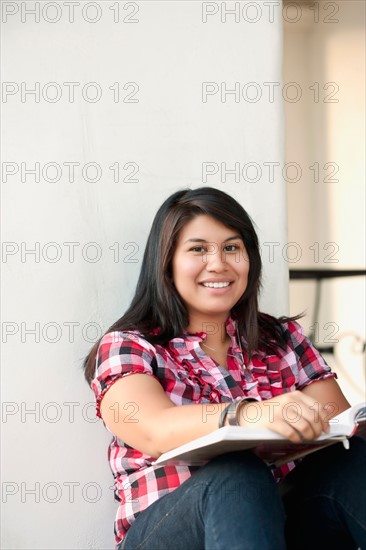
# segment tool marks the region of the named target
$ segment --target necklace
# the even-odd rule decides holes
[[[217,353],[217,349],[212,348],[203,342],[201,342],[202,346],[206,346],[204,347],[211,350],[212,351],[216,351]],[[236,356],[231,353],[229,353],[228,352],[227,357],[234,357]]]
[[[209,346],[203,342],[201,342],[202,345],[208,349],[212,351],[216,352],[219,351]],[[231,354],[228,353],[227,356],[230,357],[235,357],[235,355]],[[244,365],[244,362],[243,363]]]
[[[240,344],[240,351],[242,360],[242,364],[245,369],[245,362],[243,353],[242,348],[242,347]],[[208,349],[212,351],[216,352],[219,351],[209,346],[203,342],[201,342],[202,345]],[[241,340],[240,340],[238,331],[236,328],[236,333],[238,344],[240,343],[241,344]],[[227,354],[228,357],[233,357],[235,358],[236,356],[232,354]]]
[[[211,347],[210,347],[203,342],[202,341],[202,345],[206,347],[206,348],[216,352],[217,350]]]

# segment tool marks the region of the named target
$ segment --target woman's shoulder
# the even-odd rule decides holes
[[[132,352],[138,349],[142,349],[154,354],[156,350],[152,343],[148,340],[144,334],[137,330],[128,330],[123,329],[123,330],[108,331],[101,339],[99,345],[98,352],[107,346],[116,350],[119,350],[119,353],[128,352],[129,349]]]

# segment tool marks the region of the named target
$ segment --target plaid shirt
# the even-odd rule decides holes
[[[283,323],[288,344],[286,350],[280,349],[273,355],[255,351],[250,361],[245,351],[238,347],[235,322],[230,316],[226,322],[226,329],[231,339],[227,360],[227,369],[220,366],[203,351],[199,344],[207,337],[205,332],[190,334],[185,332],[184,337],[173,338],[166,346],[149,344],[137,331],[112,332],[105,335],[101,340],[96,359],[96,375],[92,383],[96,398],[96,415],[101,418],[100,409],[101,400],[106,392],[120,377],[137,373],[150,375],[158,379],[171,401],[176,405],[232,402],[245,396],[265,400],[281,394],[303,388],[315,380],[336,377],[319,353],[312,345],[297,322]],[[154,458],[140,452],[113,436],[109,449],[108,456],[115,483],[114,495],[119,504],[115,522],[115,540],[118,545],[140,512],[164,495],[175,490],[197,470],[197,466],[188,465],[152,465]],[[295,467],[295,463],[289,463],[272,471],[278,481]]]

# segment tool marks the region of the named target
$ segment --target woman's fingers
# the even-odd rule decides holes
[[[254,403],[247,403],[240,408],[240,425],[252,428],[261,427],[265,427],[274,431],[294,442],[299,443],[305,440],[311,441],[315,439],[323,432],[328,431],[329,424],[327,418],[329,414],[320,403],[299,391],[295,391],[272,398],[267,400]]]
[[[329,432],[329,420],[328,422],[329,415],[328,411],[324,408],[322,404],[318,402],[306,395],[301,392],[297,392],[300,393],[299,399],[300,399],[304,405],[303,412],[303,418],[310,423],[316,434],[316,437],[320,435],[323,432]]]
[[[285,421],[292,431],[291,435],[296,441],[300,440],[300,442],[309,441],[316,439],[322,432],[321,428],[319,428],[319,425],[315,425],[309,422],[305,419],[302,419],[297,422],[287,422]]]
[[[273,401],[273,408],[275,412],[273,416],[272,422],[267,423],[267,427],[277,432],[291,440],[297,443],[307,440],[310,441],[316,439],[323,432],[327,432],[329,428],[329,424],[327,418],[327,412],[321,405],[299,391],[288,393],[267,401]]]

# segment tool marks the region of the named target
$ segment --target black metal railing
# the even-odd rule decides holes
[[[328,279],[344,277],[365,276],[366,274],[366,269],[338,269],[340,270],[332,269],[290,269],[289,274],[290,280],[312,280],[316,281],[316,291],[314,311],[313,318],[312,331],[309,336],[310,340],[315,343],[315,327],[318,322],[321,300],[321,284],[324,279]],[[324,346],[322,347],[316,346],[321,353],[329,353],[334,354],[334,346]],[[364,352],[366,349],[366,343],[364,341],[363,348]]]

